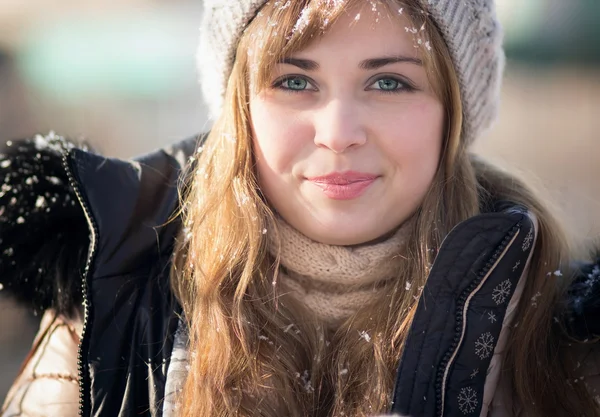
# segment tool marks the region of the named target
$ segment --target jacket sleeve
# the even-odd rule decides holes
[[[565,325],[570,336],[581,341],[589,341],[600,338],[600,249],[596,250],[595,262],[581,263],[575,268],[576,276],[568,289],[565,301]]]
[[[75,144],[53,134],[0,144],[0,288],[4,294],[39,313],[51,307],[59,314],[69,314],[82,303],[81,286],[81,276],[89,245],[89,232],[84,213],[70,184],[69,178],[63,162],[65,153]]]

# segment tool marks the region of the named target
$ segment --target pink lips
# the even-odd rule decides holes
[[[379,177],[376,175],[351,171],[333,173],[325,176],[311,177],[306,179],[321,189],[327,197],[337,200],[350,200],[360,197],[367,189]]]

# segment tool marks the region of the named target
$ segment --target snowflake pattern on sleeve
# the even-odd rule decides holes
[[[465,415],[473,413],[476,409],[478,405],[477,393],[473,388],[469,387],[465,387],[460,390],[458,397],[458,402],[460,411]]]
[[[492,292],[492,298],[494,302],[498,305],[502,304],[506,302],[510,293],[511,287],[512,289],[512,284],[510,280],[506,279],[496,286]]]
[[[475,352],[478,357],[482,360],[488,358],[492,354],[494,347],[494,343],[495,341],[493,336],[490,332],[486,332],[479,337],[475,343]]]
[[[534,235],[533,229],[530,229],[523,242],[522,247],[523,252],[527,251],[530,248],[533,241]]]

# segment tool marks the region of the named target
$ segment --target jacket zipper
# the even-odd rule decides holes
[[[71,154],[70,149],[65,147],[63,151],[63,165],[69,180],[70,185],[74,191],[77,198],[84,212],[88,225],[90,233],[90,246],[82,278],[82,286],[84,313],[84,317],[82,335],[78,350],[79,401],[79,416],[85,416],[89,415],[89,403],[86,399],[86,393],[89,393],[89,376],[86,363],[87,363],[86,355],[88,342],[87,333],[87,327],[89,312],[89,288],[87,282],[87,278],[90,267],[97,248],[97,241],[98,229],[92,218],[91,213],[80,191],[80,189],[69,163],[69,158]]]
[[[456,332],[451,346],[445,355],[438,369],[435,386],[436,398],[437,417],[443,417],[445,403],[446,379],[455,358],[458,348],[462,343],[466,330],[466,310],[471,299],[480,289],[498,263],[503,257],[508,249],[514,241],[521,227],[520,222],[509,231],[493,254],[485,265],[479,272],[476,279],[464,290],[458,300],[455,312],[456,324],[455,330]]]

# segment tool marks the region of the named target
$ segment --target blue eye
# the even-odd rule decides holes
[[[304,90],[309,84],[307,80],[297,77],[293,78],[289,78],[283,81],[282,85],[289,89],[296,90]]]
[[[412,91],[415,89],[406,82],[393,78],[387,77],[389,78],[380,78],[370,85],[370,89],[377,90],[386,93],[398,93],[403,91],[408,92]]]
[[[283,90],[294,92],[300,92],[308,90],[315,90],[314,86],[305,78],[300,76],[288,76],[276,82],[274,86]]]
[[[377,81],[378,88],[382,90],[390,91],[395,90],[397,89],[400,83],[396,80],[390,79],[383,79]]]

